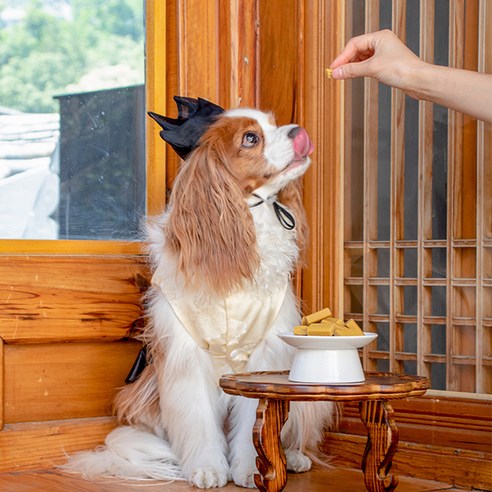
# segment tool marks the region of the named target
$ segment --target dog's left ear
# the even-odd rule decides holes
[[[252,280],[259,265],[259,259],[256,249],[256,237],[252,218],[249,212],[242,192],[228,168],[225,153],[220,146],[220,141],[199,146],[184,163],[174,183],[169,205],[169,219],[166,225],[166,232],[169,244],[178,256],[180,269],[190,283],[196,282],[205,283],[219,295],[226,295],[242,284],[243,280]]]

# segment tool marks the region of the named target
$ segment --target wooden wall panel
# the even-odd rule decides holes
[[[111,415],[111,403],[118,388],[124,386],[124,380],[130,369],[140,348],[140,343],[134,341],[104,343],[58,343],[19,345],[6,345],[4,359],[6,369],[3,399],[4,415],[5,424],[93,417]]]
[[[140,343],[127,339],[139,331],[143,325],[142,296],[148,285],[149,273],[143,256],[0,255],[0,390],[0,469],[33,468],[52,465],[55,458],[59,461],[66,451],[87,448],[101,443],[112,421],[103,425],[88,423],[86,429],[82,423],[89,417],[100,418],[110,415],[110,405],[117,388],[122,386],[140,347]]]
[[[278,124],[300,123],[299,118],[300,88],[302,69],[302,53],[301,49],[303,36],[303,11],[301,7],[301,2],[294,0],[270,0],[266,2],[259,2],[259,44],[258,49],[259,63],[257,77],[257,106],[264,111],[274,111]]]
[[[53,341],[116,340],[129,336],[142,320],[141,296],[148,283],[148,271],[143,257],[39,256],[14,256],[0,256],[0,337],[7,343],[32,343]]]
[[[424,479],[440,481],[465,490],[489,490],[492,484],[490,476],[490,460],[485,456],[481,456],[474,452],[463,450],[456,451],[451,448],[442,448],[440,453],[436,448],[423,445],[417,445],[412,442],[404,442],[400,441],[397,452],[393,458],[391,471],[397,475],[402,475]],[[359,468],[366,444],[367,438],[355,435],[332,433],[328,437],[323,450],[328,454],[337,456],[337,463],[341,466]]]
[[[51,468],[66,461],[66,456],[81,450],[92,449],[104,442],[104,438],[115,426],[115,419],[111,417],[98,417],[100,418],[41,422],[9,425],[0,433],[0,472],[20,470]]]
[[[219,12],[220,66],[220,99],[223,104],[232,107],[255,107],[257,103],[257,78],[258,56],[257,52],[259,28],[258,11],[258,1],[228,0],[219,0]]]
[[[324,68],[328,67],[342,47],[344,27],[343,17],[344,3],[332,0],[303,1],[303,30],[302,39],[304,59],[302,67],[302,93],[298,96],[301,102],[301,119],[316,147],[313,157],[313,164],[304,178],[304,200],[310,228],[310,242],[302,282],[302,297],[307,313],[328,305],[337,317],[343,314],[343,292],[341,288],[343,281],[343,200],[344,192],[342,166],[343,152],[343,83],[327,79],[324,74]]]
[[[207,99],[226,108],[257,105],[256,86],[258,50],[258,10],[256,1],[245,2],[241,0],[166,0],[167,9],[166,14],[166,81],[162,85],[166,92],[166,114],[174,117],[177,113],[173,99],[175,95]],[[167,190],[171,187],[179,166],[179,159],[168,145],[164,150],[166,154],[166,172]]]
[[[492,432],[492,417],[490,413],[491,397],[487,403],[475,398],[464,397],[457,399],[441,394],[403,400],[396,400],[392,402],[401,441],[412,442],[441,449],[445,447],[460,451],[464,449],[477,452],[479,456],[492,458],[492,451],[490,439]],[[366,430],[360,419],[357,402],[345,404],[344,415],[340,428],[341,432],[366,436]],[[469,415],[473,411],[473,418]],[[428,432],[431,427],[433,432]]]

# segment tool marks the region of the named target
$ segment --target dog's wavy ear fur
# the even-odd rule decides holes
[[[225,151],[218,140],[198,147],[183,164],[174,184],[169,204],[169,219],[165,226],[169,246],[178,257],[178,266],[189,285],[193,286],[195,282],[208,284],[211,290],[221,296],[228,294],[245,280],[252,280],[259,265],[259,258],[256,249],[256,237],[252,218],[244,199],[244,195],[229,169]]]

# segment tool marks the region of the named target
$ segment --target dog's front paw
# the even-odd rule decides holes
[[[311,469],[312,463],[311,459],[300,451],[298,450],[288,450],[285,452],[287,464],[287,469],[294,472],[299,473],[308,471]]]
[[[232,479],[236,485],[247,488],[255,488],[254,476],[257,472],[256,466],[252,465],[246,467],[244,463],[236,463],[236,466],[233,465],[231,472]]]
[[[214,467],[210,466],[205,466],[196,468],[191,472],[188,482],[192,485],[198,488],[205,489],[211,488],[224,487],[227,483],[227,474],[217,471]]]

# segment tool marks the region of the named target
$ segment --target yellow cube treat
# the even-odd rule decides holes
[[[365,334],[364,333],[353,319],[350,319],[343,327],[337,326],[337,327],[335,331],[335,336],[362,336]]]
[[[320,325],[325,326],[325,327],[334,331],[337,326],[339,326],[336,318],[325,318],[319,322]]]
[[[349,335],[356,336],[363,336],[364,332],[363,331],[355,321],[356,320],[350,319],[345,324],[345,325],[349,331]]]
[[[331,79],[332,77],[332,75],[333,69],[327,68],[325,69],[325,73],[327,77],[327,78]]]
[[[331,312],[329,308],[325,308],[321,310],[311,314],[302,318],[301,324],[305,326],[310,324],[319,322],[323,319],[331,316]]]
[[[336,336],[350,336],[350,331],[345,325],[343,326],[336,326],[334,334]]]
[[[344,321],[342,319],[336,318],[329,317],[325,318],[320,322],[330,324],[334,324],[340,327],[344,327],[345,325]]]
[[[295,335],[299,335],[304,336],[308,334],[307,331],[307,326],[295,326],[293,330],[294,334]]]
[[[333,336],[335,329],[335,324],[329,325],[325,323],[314,323],[307,326],[307,332],[308,336]]]

